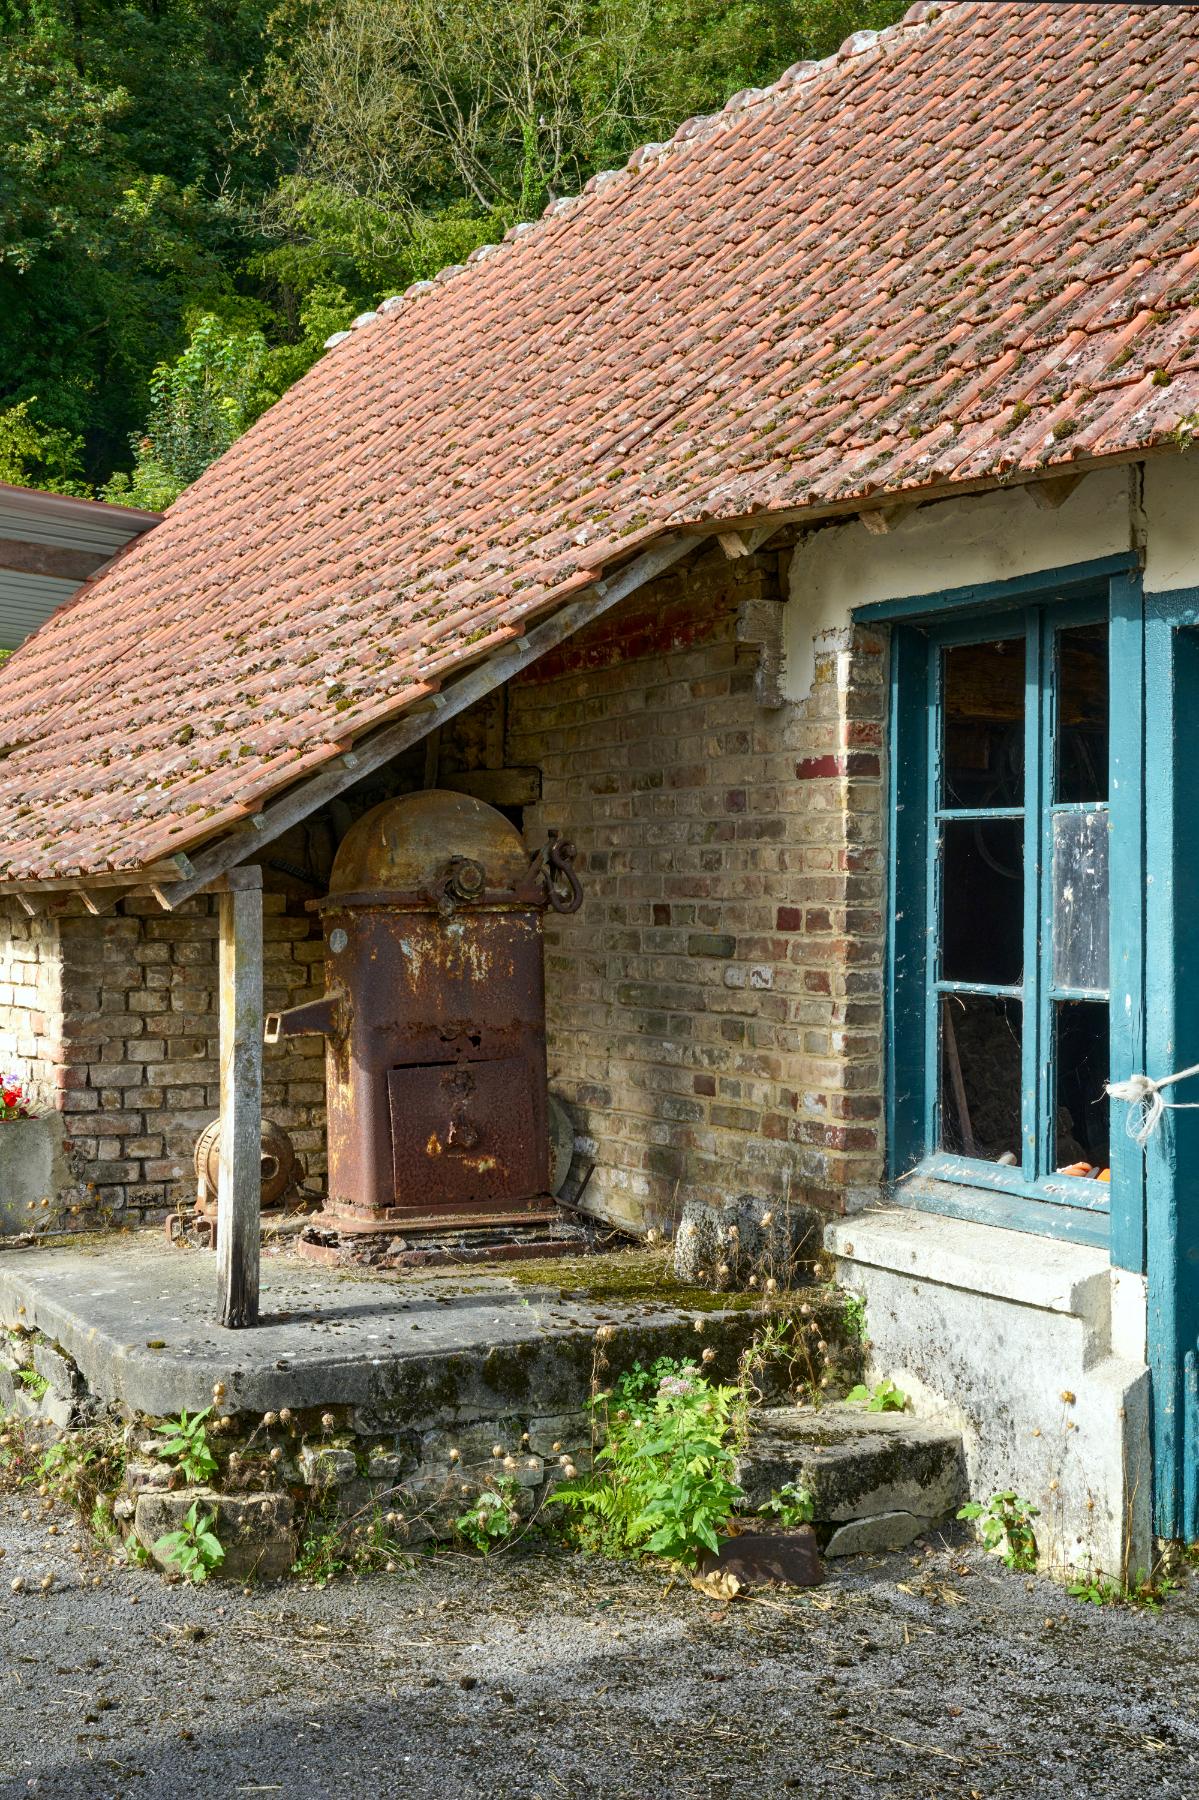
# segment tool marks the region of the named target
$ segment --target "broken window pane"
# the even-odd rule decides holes
[[[1021,1157],[1021,1002],[1010,998],[955,994],[941,997],[940,1148],[989,1161],[1019,1165]]]
[[[1017,807],[1023,803],[1024,773],[1024,694],[1025,648],[1023,637],[949,647],[943,652],[944,760],[944,807]]]
[[[1053,982],[1058,989],[1107,990],[1109,978],[1109,819],[1105,807],[1053,813]]]
[[[1054,1007],[1055,1056],[1057,1073],[1055,1163],[1057,1171],[1097,1176],[1109,1168],[1109,1101],[1104,1088],[1109,1075],[1109,1008],[1103,1001],[1060,1001]]]
[[[1106,624],[1096,624],[1062,630],[1057,635],[1058,673],[1058,736],[1056,798],[1059,802],[1103,801],[1108,796],[1108,728],[1109,706],[1108,647]]]
[[[1024,915],[1023,864],[1023,821],[1018,819],[945,820],[940,827],[942,844],[942,980],[1016,987],[1022,979]]]

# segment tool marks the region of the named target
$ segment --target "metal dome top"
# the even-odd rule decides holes
[[[520,832],[497,810],[470,795],[437,789],[414,792],[379,804],[354,823],[340,845],[330,875],[330,893],[409,892],[426,888],[453,857],[468,858],[484,867],[488,889],[514,889],[528,873],[529,861]]]

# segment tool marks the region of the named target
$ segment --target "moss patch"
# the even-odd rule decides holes
[[[636,1249],[599,1255],[513,1262],[503,1270],[518,1286],[557,1289],[563,1299],[579,1299],[592,1304],[635,1305],[649,1304],[697,1312],[749,1311],[761,1307],[761,1296],[747,1292],[715,1292],[707,1288],[680,1283],[672,1275],[668,1253]]]

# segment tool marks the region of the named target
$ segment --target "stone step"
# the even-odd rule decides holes
[[[769,1407],[756,1414],[751,1440],[739,1462],[738,1479],[754,1509],[790,1482],[812,1494],[815,1520],[828,1556],[897,1549],[912,1541],[934,1523],[951,1516],[967,1497],[963,1449],[959,1433],[942,1424],[903,1413],[868,1413],[860,1406],[837,1402],[819,1407]]]

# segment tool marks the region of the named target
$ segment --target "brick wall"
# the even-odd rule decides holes
[[[27,917],[15,900],[0,901],[0,1073],[20,1073],[25,1091],[39,1110],[53,1105],[56,1093],[56,1071],[62,1051],[58,1026],[61,992],[57,922],[44,916]]]
[[[168,915],[151,899],[124,900],[110,917],[71,912],[58,920],[62,1000],[61,1045],[54,1077],[65,1122],[67,1154],[85,1188],[84,1221],[134,1222],[195,1198],[192,1151],[199,1130],[217,1113],[219,1098],[216,900],[201,896]],[[323,1039],[294,1039],[265,1052],[263,1112],[288,1130],[313,1175],[324,1170]],[[299,1003],[323,989],[323,948],[315,924],[296,901],[271,891],[264,894],[265,1004],[269,1010]]]
[[[683,1201],[745,1192],[806,1199],[834,1211],[877,1189],[881,1162],[882,802],[883,644],[866,631],[824,640],[809,700],[768,709],[754,698],[757,649],[737,640],[737,614],[748,601],[779,599],[779,557],[767,554],[730,561],[717,550],[659,581],[523,675],[509,693],[507,760],[543,769],[541,823],[563,828],[585,853],[586,901],[577,916],[546,922],[551,1084],[568,1100],[597,1160],[586,1203],[610,1218],[646,1225],[674,1220]]]

